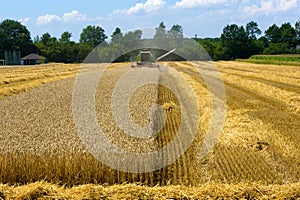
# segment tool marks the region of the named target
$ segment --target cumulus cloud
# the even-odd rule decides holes
[[[132,7],[127,10],[123,10],[123,12],[129,14],[133,14],[138,12],[144,9],[144,4],[140,3],[137,3],[136,5]]]
[[[37,18],[36,23],[39,25],[46,25],[52,22],[57,21],[61,21],[61,18],[60,17],[56,15],[52,15],[47,13],[46,15],[41,16]]]
[[[182,0],[178,2],[177,1],[174,7],[177,8],[194,8],[203,6],[207,6],[210,5],[223,3],[227,1],[228,0]]]
[[[128,14],[128,15],[137,13],[142,12],[154,12],[158,10],[163,7],[166,3],[164,0],[148,0],[144,3],[138,3],[134,6],[128,9],[122,10],[117,10],[113,12],[115,13],[119,13]]]
[[[68,13],[64,13],[62,18],[64,22],[79,21],[83,21],[87,20],[87,18],[85,14],[82,14],[78,11],[77,10],[73,10],[73,11]]]
[[[23,24],[26,25],[30,20],[30,18],[28,17],[20,19],[18,21]]]
[[[83,21],[92,21],[101,19],[99,18],[89,18],[84,14],[83,14],[76,10],[73,10],[73,11],[65,13],[61,16],[56,15],[48,14],[38,17],[36,21],[37,25],[46,25],[56,21],[57,22],[69,23]]]
[[[261,0],[260,3],[260,5],[252,5],[244,7],[243,12],[248,15],[253,15],[261,13],[267,14],[265,15],[274,14],[280,12],[284,12],[289,10],[297,6],[297,4],[298,0]]]
[[[298,0],[281,0],[277,2],[279,3],[278,4],[276,10],[281,11],[286,11],[291,9],[292,8],[296,7],[297,5]]]

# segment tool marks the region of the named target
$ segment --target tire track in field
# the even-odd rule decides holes
[[[162,105],[165,109],[167,113],[167,120],[165,125],[161,132],[158,133],[157,137],[159,149],[168,144],[171,140],[175,139],[176,135],[178,132],[181,121],[181,116],[180,103],[175,94],[172,93],[175,91],[172,91],[162,85],[166,84],[166,82],[173,85],[177,85],[176,81],[171,73],[161,72],[160,84],[163,84],[158,87],[158,104]],[[192,172],[192,168],[191,164],[192,160],[191,154],[196,153],[191,151],[187,150],[183,155],[172,164],[160,170],[159,171],[160,175],[158,176],[162,178],[161,183],[162,185],[171,184],[188,184],[186,185],[194,184],[193,179],[194,174]],[[180,142],[179,143],[175,143],[173,147],[175,150],[172,155],[163,155],[165,159],[170,159],[167,157],[173,157],[181,152],[183,152],[184,148]],[[176,87],[176,91],[175,92],[180,93],[183,88]]]
[[[300,78],[299,74],[300,70],[299,66],[291,66],[271,65],[255,64],[239,62],[231,61],[227,61],[225,62],[221,61],[216,63],[216,64],[221,70],[225,70],[230,68],[237,71],[243,71],[247,74],[248,72],[244,70],[248,70],[250,71],[249,73],[258,74],[270,74],[278,77],[282,77],[282,76],[293,79],[298,80],[300,80]]]
[[[251,76],[245,75],[243,75],[235,73],[223,71],[221,71],[227,74],[233,75],[241,78],[245,78],[250,80],[260,82],[268,85],[277,87],[277,88],[291,92],[296,92],[294,93],[300,94],[300,87],[295,87],[297,86],[286,83],[278,82],[279,81],[268,80],[264,78]]]
[[[269,112],[262,112],[259,109],[258,112],[248,113],[250,115],[255,119],[256,118],[261,120],[266,123],[271,124],[274,130],[276,130],[280,133],[284,134],[285,137],[290,138],[292,142],[296,145],[300,143],[300,135],[298,134],[294,135],[289,133],[285,134],[287,129],[287,123],[289,128],[290,132],[296,133],[300,133],[300,127],[298,123],[300,120],[300,116],[297,114],[289,112],[289,105],[286,104],[278,100],[265,95],[243,87],[233,84],[225,78],[223,81],[226,86],[227,96],[229,100],[227,105],[233,109],[238,109],[242,107],[250,107],[256,110],[258,106],[265,109]],[[202,85],[204,86],[206,84],[203,82],[198,80],[202,80],[198,78],[196,73],[188,69],[177,68],[180,70],[190,75]],[[263,104],[265,106],[262,106],[259,103],[253,104],[246,103],[252,100],[255,100]],[[297,86],[293,86],[296,88],[295,90],[297,90]]]
[[[71,108],[72,89],[74,78],[49,83],[25,93],[5,98],[0,101],[0,114],[1,120],[0,133],[1,152],[27,151],[33,154],[38,153],[45,156],[42,161],[28,159],[24,157],[26,162],[32,162],[33,168],[25,168],[20,171],[22,176],[42,177],[43,173],[57,178],[61,176],[64,183],[68,181],[72,183],[93,182],[113,184],[136,181],[151,185],[172,183],[189,185],[193,180],[195,173],[191,163],[195,160],[194,152],[190,149],[173,164],[155,172],[140,174],[130,174],[113,170],[101,164],[97,164],[91,155],[85,156],[86,151],[81,143],[72,120]],[[285,130],[299,131],[299,118],[285,111],[285,107],[278,109],[278,103],[258,96],[242,88],[224,81],[228,92],[230,109],[237,109],[246,107],[256,109],[264,106],[265,114],[256,110],[247,114],[254,119],[258,118],[275,127],[281,123],[276,132],[293,141],[298,135],[289,133]],[[222,179],[218,176],[224,173],[229,181],[233,181],[235,173],[247,180],[252,178],[256,181],[267,180],[271,182],[278,179],[274,170],[264,159],[259,152],[247,151],[241,153],[243,161],[238,161],[241,149],[228,149],[218,145],[215,154],[218,163],[215,165],[219,173],[215,176],[216,180]],[[120,146],[128,148],[140,147],[142,152],[148,150],[153,150],[173,138],[178,126],[178,116],[170,111],[166,129],[158,137],[159,144],[134,140],[133,144],[126,145],[132,140],[122,140],[121,135],[110,119],[110,114],[105,110],[99,114],[99,121],[106,125],[106,129]],[[97,100],[98,104],[105,103],[110,104],[110,93],[113,88],[111,84],[124,72],[122,68],[121,71],[108,70],[105,78],[111,81],[97,88],[100,95]],[[52,154],[57,154],[59,150],[71,153],[79,151],[85,158],[77,157],[63,157],[48,164],[47,157],[51,158]],[[174,66],[174,68],[188,75],[204,87],[207,87],[199,75],[188,69]],[[160,100],[162,104],[166,102],[173,101],[176,105],[176,100],[170,91],[161,88]],[[290,172],[286,169],[285,158],[280,156],[274,148],[270,152],[276,154],[276,162],[281,161],[284,169],[278,169],[279,172]],[[39,167],[41,163],[53,165],[52,171],[46,167]],[[250,175],[254,173],[266,174],[265,176],[254,178]],[[10,171],[17,171],[21,165],[16,164]],[[250,161],[249,165],[243,168],[242,163]],[[256,101],[256,103],[247,103],[248,99]],[[56,177],[54,168],[60,170]],[[295,165],[291,167],[291,171],[298,164],[296,159]],[[286,113],[278,119],[277,114]],[[142,144],[150,145],[142,148]],[[179,152],[182,146],[177,146]],[[14,160],[10,160],[13,166]],[[107,98],[104,102],[102,98]],[[22,174],[26,172],[32,174]],[[61,180],[53,179],[58,182]],[[226,165],[225,169],[221,167]]]
[[[261,94],[259,94],[254,91],[232,84],[225,78],[224,83],[226,87],[227,95],[227,105],[232,109],[237,109],[246,108],[250,110],[246,113],[251,118],[255,120],[261,120],[265,124],[269,124],[273,130],[275,130],[277,134],[281,135],[288,140],[288,143],[296,148],[300,141],[299,135],[300,131],[299,123],[300,117],[299,115],[293,114],[287,111],[287,105],[281,103],[276,100]],[[279,171],[288,171],[294,179],[295,177],[296,179],[299,168],[299,158],[294,165],[290,163],[295,162],[286,158],[288,157],[281,156],[281,152],[276,149],[272,149],[273,153],[277,155],[275,162],[282,163],[285,167]],[[174,67],[179,71],[181,71],[189,75],[197,81],[203,86],[206,85],[196,72],[186,68]],[[267,166],[265,162],[261,162],[257,165],[265,166],[264,168],[268,168],[272,170],[276,168],[276,166],[271,168]],[[288,170],[288,166],[292,167],[297,172],[291,172],[291,170]],[[278,180],[275,176],[273,180]],[[256,102],[254,103],[248,103],[250,102]]]
[[[120,129],[113,119],[112,113],[108,105],[110,105],[112,93],[116,84],[121,77],[125,74],[128,69],[129,68],[117,69],[109,70],[103,74],[102,79],[98,87],[98,91],[102,91],[97,96],[97,107],[98,118],[108,136],[113,142],[115,144],[124,149],[136,152],[144,152],[154,151],[167,145],[171,140],[175,139],[180,123],[180,112],[178,99],[172,91],[162,85],[167,82],[177,87],[176,81],[171,74],[161,72],[161,86],[156,86],[158,93],[152,90],[146,85],[139,89],[143,92],[138,91],[132,96],[131,107],[131,115],[136,116],[135,122],[139,122],[144,125],[142,122],[146,120],[140,118],[148,117],[149,113],[146,112],[151,105],[148,103],[156,103],[152,100],[161,105],[166,109],[167,115],[166,123],[162,130],[157,135],[154,140],[146,141],[142,139],[132,138],[121,130]],[[191,184],[193,173],[190,173],[190,164],[192,160],[189,153],[186,153],[172,164],[149,174],[128,174],[126,180],[130,182],[138,180],[145,180],[147,176],[152,178],[147,181],[154,185],[166,185],[170,183],[187,184]],[[183,147],[175,143],[173,147],[175,151],[170,151],[173,155],[168,154],[168,152],[160,156],[165,161],[170,160],[176,156],[174,154],[182,153]],[[142,68],[132,69],[135,70],[143,70],[146,75],[152,71],[157,69]],[[151,91],[155,94],[159,94],[157,98],[150,95]],[[180,92],[180,88],[178,88],[176,92]],[[144,114],[140,113],[143,109]],[[154,131],[156,128],[154,123],[154,125]],[[136,163],[132,160],[132,164]],[[109,130],[115,130],[112,132]]]
[[[225,150],[228,148],[217,144],[215,148],[215,159],[218,164],[212,163],[213,166],[218,169],[217,175],[213,174],[213,180],[222,180],[226,182],[235,182],[244,181],[252,179],[258,181],[256,180],[267,182],[278,182],[278,177],[276,174],[258,154],[252,151],[247,150],[247,153],[243,153],[251,159],[255,159],[255,165],[260,167],[255,167],[256,173],[264,174],[260,169],[268,169],[270,170],[269,174],[271,174],[266,181],[263,176],[255,178],[251,177],[255,174],[252,169],[247,171],[243,173],[244,167],[239,164],[241,157],[241,152],[246,150],[242,150],[231,152],[233,151]],[[205,83],[202,79],[197,72],[191,70],[186,68],[173,66],[179,71],[181,71],[187,74],[200,84],[202,87],[206,87]],[[205,65],[204,69],[205,70],[209,70]],[[210,64],[203,63],[206,65]],[[224,153],[224,151],[227,152],[228,153]],[[215,77],[210,77],[213,78]],[[225,84],[227,87],[226,83]]]
[[[243,103],[245,107],[253,108],[247,113],[254,119],[258,119],[262,121],[267,124],[270,124],[274,130],[275,130],[280,134],[287,138],[289,138],[292,143],[296,146],[300,143],[300,138],[299,134],[290,134],[293,133],[300,133],[300,127],[298,123],[300,120],[300,116],[296,114],[288,112],[289,106],[277,100],[272,98],[256,92],[230,83],[225,80],[224,82],[227,88],[227,93],[229,100],[229,104],[232,108],[239,109]],[[252,101],[250,100],[254,100],[260,102],[258,105],[258,103],[252,104],[247,102]],[[266,111],[262,113],[262,109]]]
[[[238,109],[242,107],[249,107],[256,108],[261,105],[257,105],[246,103],[250,100],[256,100],[264,104],[268,110],[273,112],[273,116],[268,113],[264,114],[266,115],[252,114],[250,115],[254,118],[257,118],[267,123],[272,124],[272,127],[279,132],[286,132],[286,127],[277,126],[283,124],[287,124],[291,125],[289,129],[293,132],[300,133],[300,128],[297,122],[300,122],[300,116],[296,114],[288,112],[289,105],[283,103],[278,100],[265,95],[261,94],[249,89],[241,87],[235,84],[233,84],[225,79],[223,81],[226,86],[226,89],[229,101],[228,100],[228,105],[233,109]],[[178,68],[177,69],[189,75],[200,84],[205,87],[206,85],[196,72],[190,70],[186,68]],[[296,144],[300,143],[300,136],[296,134],[295,142]],[[290,135],[283,135],[288,137]]]

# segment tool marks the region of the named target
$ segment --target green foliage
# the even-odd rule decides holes
[[[295,62],[299,62],[300,60],[300,55],[292,55],[294,54],[290,55],[287,54],[283,55],[254,55],[250,57],[250,59],[257,60],[271,60],[280,61]]]
[[[123,35],[120,30],[116,29],[112,36],[113,36],[114,39],[112,40],[110,44],[104,45],[99,46],[96,50],[98,53],[98,57],[94,57],[100,62],[119,62],[134,61],[135,56],[137,56],[138,52],[139,51],[132,51],[130,50],[134,49],[139,46],[139,44],[141,40],[142,35],[142,31],[140,30],[129,31],[129,32]],[[92,59],[91,62],[93,62]]]
[[[290,47],[289,49],[289,45],[286,43],[271,43],[268,45],[270,46],[265,49],[264,48],[263,54],[272,54],[270,55],[279,54],[285,54],[292,53]]]
[[[167,32],[167,37],[175,40],[182,40],[183,38],[183,29],[181,25],[173,25],[171,29]]]
[[[246,31],[248,38],[252,40],[256,40],[257,38],[257,36],[261,35],[262,31],[258,28],[258,24],[256,22],[252,21],[250,22],[246,25]]]
[[[106,40],[107,39],[107,35],[106,37],[105,33],[104,29],[98,26],[92,26],[90,25],[83,29],[83,30],[80,36],[80,43],[86,43],[93,47],[95,47]]]
[[[61,37],[59,41],[63,44],[67,44],[71,42],[72,33],[68,32],[64,32],[61,36]]]
[[[164,23],[165,22],[162,22],[160,23],[158,28],[156,28],[156,32],[154,38],[157,39],[164,39],[166,36],[166,27]]]
[[[31,41],[30,33],[26,27],[19,22],[12,20],[8,19],[3,21],[0,24],[0,58],[4,59],[4,51],[7,50],[20,50],[21,52],[21,56],[25,56],[30,53],[37,51],[37,50],[33,44],[32,39]]]
[[[203,39],[199,39],[198,42],[207,52],[211,57],[214,60],[229,60],[229,58],[226,53],[226,49],[222,46],[222,43],[220,39],[218,38],[207,38]]]
[[[113,33],[111,37],[111,42],[114,43],[120,44],[123,36],[123,33],[122,33],[120,28],[118,26]]]
[[[59,43],[61,51],[61,55],[57,58],[59,62],[69,63],[76,62],[76,55],[78,54],[78,50],[75,45],[76,45],[75,42],[71,41],[72,34],[68,32],[64,32],[61,36],[60,40],[59,38]]]
[[[283,54],[281,55],[254,55],[252,56],[248,59],[238,59],[237,61],[247,62],[252,63],[261,64],[265,64],[284,65],[293,65],[300,66],[300,55],[294,54]]]
[[[227,25],[223,30],[223,34],[222,32],[221,38],[223,46],[226,50],[226,52],[231,59],[241,58],[245,58],[249,57],[249,52],[247,48],[249,45],[250,41],[248,37],[248,35],[243,26],[238,27],[235,23],[231,25]]]
[[[279,27],[275,24],[268,28],[265,32],[267,40],[270,42],[270,46],[266,49],[265,48],[264,53],[269,54],[271,54],[293,53],[293,52],[297,44],[297,22],[295,28],[290,25],[292,24],[288,23],[284,23]]]
[[[243,58],[247,58],[251,56],[251,55],[264,53],[265,54],[278,54],[295,53],[296,51],[295,49],[298,41],[297,37],[298,29],[300,29],[300,23],[296,23],[295,28],[292,27],[290,23],[285,23],[278,27],[275,23],[271,26],[265,31],[265,35],[258,39],[256,38],[261,34],[261,30],[258,27],[258,23],[251,21],[246,26],[246,32],[242,26],[240,27],[234,24],[228,25],[225,27],[221,36],[222,44],[225,49],[225,53],[230,59]]]
[[[60,62],[67,63],[80,62],[86,55],[83,58],[82,54],[83,50],[78,47],[82,46],[78,44],[73,41],[71,41],[71,38],[72,34],[68,32],[64,32],[59,40],[57,38],[53,37],[48,33],[43,34],[40,39],[35,40],[35,44],[39,49],[42,55],[46,57],[48,61],[53,62]],[[91,50],[91,48],[88,49]]]
[[[295,29],[297,37],[297,41],[299,45],[300,43],[300,20],[298,21],[297,21],[295,25]]]
[[[288,45],[288,47],[291,48],[295,48],[297,43],[297,37],[296,30],[292,27],[290,23],[284,23],[280,28],[281,38],[280,42],[283,43],[289,44]]]
[[[90,44],[83,43],[78,43],[77,45],[76,43],[77,53],[77,57],[76,61],[72,61],[74,62],[78,62],[79,63],[84,61],[84,60],[93,49],[94,48],[89,45]]]
[[[275,24],[272,25],[272,26],[268,28],[265,32],[265,36],[269,42],[276,43],[280,42],[281,38],[280,28]]]
[[[141,41],[162,47],[162,49],[158,49],[152,48],[153,54],[157,57],[174,48],[183,50],[192,57],[197,53],[193,46],[188,47],[184,46],[186,42],[183,33],[183,29],[181,25],[173,25],[168,31],[163,21],[156,29],[154,40],[141,39],[142,31],[140,30],[130,31],[124,35],[118,26],[111,36],[111,43],[106,42],[107,37],[104,29],[98,26],[92,26],[90,25],[83,29],[78,43],[71,41],[72,33],[64,31],[59,39],[53,37],[47,32],[40,37],[36,36],[33,43],[30,34],[25,26],[16,21],[7,19],[0,23],[0,59],[3,59],[5,50],[21,50],[21,57],[32,53],[40,53],[52,62],[64,62],[69,63],[78,62],[82,62],[91,51],[95,58],[107,62],[116,61],[114,62],[133,61],[138,54],[139,50],[129,51],[134,48],[138,48]],[[274,24],[267,29],[262,37],[259,37],[262,32],[259,28],[257,23],[253,21],[247,23],[245,27],[234,24],[228,25],[224,27],[223,32],[220,38],[213,38],[195,39],[208,53],[214,60],[228,60],[240,58],[248,58],[252,55],[259,54],[281,54],[300,53],[300,49],[296,50],[296,46],[300,44],[300,20],[293,26],[289,23],[283,23],[280,27]],[[183,60],[180,56],[175,57],[174,53],[164,59]],[[101,45],[93,51],[92,50],[101,43]]]
[[[35,44],[39,49],[42,55],[46,57],[49,60],[47,61],[55,62],[59,62],[60,60],[60,55],[62,54],[62,50],[58,40],[56,39],[58,38],[53,37],[48,33],[46,33],[41,36],[40,40],[35,43]]]
[[[73,41],[71,41],[72,34],[70,32],[66,32],[62,33],[60,39],[53,37],[48,33],[43,34],[40,38],[38,36],[35,40],[35,45],[39,48],[41,53],[50,61],[53,62],[76,63],[82,62],[93,49],[97,45],[104,42],[107,37],[104,33],[104,31],[101,27],[89,26],[82,31],[80,38],[81,43],[76,43]]]

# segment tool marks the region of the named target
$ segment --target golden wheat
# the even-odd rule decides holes
[[[79,69],[79,65],[63,65],[17,68],[0,68],[0,153],[0,182],[13,184],[18,183],[22,184],[44,180],[50,182],[72,185],[95,183],[114,185],[129,182],[152,186],[159,185],[206,185],[198,187],[169,186],[165,188],[128,185],[106,187],[89,185],[72,188],[65,188],[43,182],[19,187],[0,186],[0,199],[5,197],[21,199],[38,197],[83,199],[95,197],[102,198],[179,198],[197,198],[201,197],[210,198],[246,198],[285,197],[299,198],[300,163],[299,146],[300,139],[299,92],[299,68],[291,66],[284,66],[249,64],[234,62],[220,62],[216,63],[222,75],[227,94],[227,115],[222,134],[213,152],[201,161],[197,156],[211,119],[211,109],[210,93],[205,82],[195,68],[188,62],[161,63],[178,71],[192,87],[198,99],[200,118],[197,136],[188,151],[171,165],[154,172],[135,174],[117,171],[106,166],[99,162],[86,150],[77,133],[72,114],[72,91],[74,84],[74,79]],[[156,137],[145,139],[134,138],[123,132],[117,124],[110,108],[112,93],[118,80],[129,70],[129,64],[112,64],[105,72],[97,88],[96,99],[96,114],[106,136],[123,149],[134,152],[149,152],[159,149],[173,139],[180,124],[180,106],[178,100],[171,90],[165,87],[151,84],[139,88],[132,96],[130,102],[130,112],[135,123],[143,126],[149,123],[149,108],[155,103],[159,103],[167,112],[166,124]],[[93,71],[94,67],[86,65],[82,70]],[[274,184],[296,183],[291,186]],[[131,196],[126,196],[124,191],[131,192]],[[255,185],[256,181],[267,186]],[[200,67],[207,63],[198,63]],[[98,67],[106,67],[105,63]],[[159,99],[154,95],[159,93]],[[179,145],[177,151],[183,148]]]
[[[72,199],[76,200],[85,199],[296,199],[300,198],[300,187],[299,183],[286,185],[273,185],[269,186],[252,183],[242,183],[234,185],[232,184],[219,184],[213,183],[207,184],[197,187],[171,186],[159,187],[150,187],[134,184],[112,185],[114,186],[88,185],[77,186],[71,188],[43,182],[38,182],[25,185],[17,186],[0,185],[0,198],[5,199],[14,199],[18,200],[25,199]]]

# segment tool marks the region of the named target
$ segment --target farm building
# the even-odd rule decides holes
[[[32,65],[44,63],[46,62],[46,58],[37,54],[31,53],[33,54],[30,54],[22,58],[21,59],[21,64],[24,65]]]

